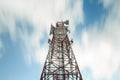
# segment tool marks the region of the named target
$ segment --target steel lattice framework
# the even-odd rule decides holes
[[[44,65],[40,80],[83,80],[78,66],[73,52],[71,45],[73,42],[72,40],[70,41],[67,34],[69,32],[68,27],[69,22],[67,19],[66,21],[62,22],[64,21],[58,22],[57,21],[56,26],[55,28],[52,24],[51,27],[50,35],[53,34],[52,40],[49,39],[48,42],[50,44],[49,47],[49,51]]]

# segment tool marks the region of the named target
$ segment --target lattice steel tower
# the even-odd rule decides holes
[[[62,22],[64,21],[58,22],[57,21],[56,26],[55,28],[52,24],[51,26],[50,35],[53,35],[52,40],[49,39],[48,41],[49,45],[49,51],[44,65],[40,80],[83,80],[81,75],[80,70],[77,64],[73,51],[71,47],[71,45],[73,42],[72,40],[70,41],[67,34],[69,32],[68,28],[69,22],[67,19],[66,21]]]

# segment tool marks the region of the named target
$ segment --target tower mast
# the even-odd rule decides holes
[[[75,58],[71,45],[73,42],[72,40],[70,41],[67,34],[69,32],[68,28],[69,22],[67,19],[66,21],[62,22],[64,21],[58,22],[57,21],[56,26],[55,28],[52,24],[51,26],[50,35],[53,35],[52,40],[49,39],[48,41],[49,45],[49,49],[45,63],[43,69],[40,79],[41,80],[83,80],[82,77],[81,73]]]

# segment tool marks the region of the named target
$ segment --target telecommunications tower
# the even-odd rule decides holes
[[[56,27],[55,28],[52,24],[51,26],[50,35],[54,35],[52,36],[52,40],[49,39],[48,41],[49,45],[49,49],[46,60],[44,64],[43,70],[41,75],[40,80],[83,80],[82,77],[81,73],[75,58],[71,45],[73,42],[73,40],[69,40],[67,33],[69,32],[68,28],[69,22],[68,20],[64,21],[61,21],[56,23]]]

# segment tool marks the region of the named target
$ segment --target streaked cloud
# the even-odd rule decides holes
[[[75,28],[75,26],[79,23],[83,23],[84,17],[82,6],[83,2],[82,0],[77,0],[74,2],[72,2],[68,0],[51,0],[53,1],[47,0],[5,0],[3,1],[4,0],[0,1],[0,15],[1,19],[0,20],[1,24],[0,25],[1,25],[0,29],[1,27],[0,33],[3,34],[7,32],[10,34],[12,40],[15,41],[18,36],[23,43],[25,44],[23,46],[25,54],[25,61],[27,57],[28,59],[29,60],[25,62],[31,63],[31,61],[35,58],[37,61],[38,62],[38,53],[39,53],[43,53],[40,51],[45,51],[42,49],[46,49],[46,47],[38,44],[40,44],[40,40],[44,38],[48,39],[48,36],[45,37],[44,34],[45,33],[49,34],[50,26],[52,22],[55,26],[55,23],[56,21],[69,19],[70,21],[71,26],[69,27],[73,32]],[[32,26],[33,32],[30,36],[29,33],[27,29],[29,29],[31,26],[27,25],[26,26],[25,20],[27,20],[29,24],[30,22]],[[20,25],[16,24],[16,20],[22,21],[20,23]],[[42,61],[44,60],[42,58],[39,58],[40,63]],[[47,42],[46,44],[43,45],[47,45]],[[41,57],[41,54],[39,56],[40,57]],[[46,51],[48,51],[48,50],[44,50]],[[47,54],[47,52],[44,53]],[[27,27],[29,28],[26,28]]]
[[[120,10],[119,8],[120,6],[119,4],[120,2],[119,0],[103,0],[104,7],[108,9],[108,15],[103,18],[99,21],[98,21],[94,24],[90,25],[91,28],[83,31],[82,38],[81,47],[80,45],[79,47],[80,43],[74,44],[73,49],[74,47],[76,58],[78,59],[79,65],[83,71],[84,68],[90,68],[92,72],[94,80],[103,80],[101,79],[109,80],[114,80],[113,78],[115,74],[119,74],[118,72],[120,68],[120,57],[119,59],[120,53],[120,36],[119,38],[120,32],[120,12],[119,14]],[[80,52],[77,51],[80,49]],[[98,29],[101,28],[102,26],[102,29]]]

